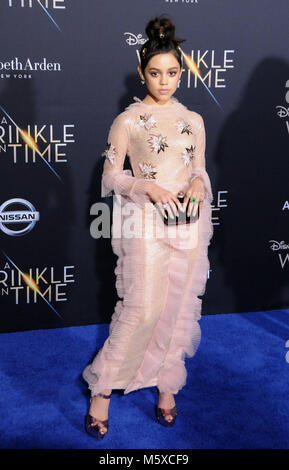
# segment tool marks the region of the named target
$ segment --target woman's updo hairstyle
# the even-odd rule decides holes
[[[163,15],[149,21],[145,30],[148,39],[142,46],[140,50],[141,68],[143,73],[150,59],[156,54],[172,52],[178,61],[182,69],[183,63],[181,51],[178,48],[179,43],[183,42],[186,40],[175,37],[175,27],[171,20],[167,17],[162,17]]]

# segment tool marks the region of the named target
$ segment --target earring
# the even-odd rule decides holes
[[[141,84],[144,85],[145,84],[145,80],[141,80]]]

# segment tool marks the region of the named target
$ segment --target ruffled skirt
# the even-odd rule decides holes
[[[83,370],[83,377],[88,384],[92,396],[106,389],[124,389],[124,394],[144,387],[157,386],[161,392],[176,393],[185,385],[187,374],[184,359],[195,354],[200,343],[201,333],[199,322],[201,315],[202,300],[198,296],[204,294],[209,270],[208,246],[213,233],[211,218],[211,193],[206,193],[198,221],[187,225],[171,226],[165,225],[153,204],[146,204],[146,208],[140,208],[130,201],[128,196],[115,196],[113,213],[112,236],[111,240],[113,252],[117,255],[116,273],[116,288],[119,297],[110,324],[108,337],[92,362]],[[175,193],[184,189],[184,185],[172,184],[163,186]]]

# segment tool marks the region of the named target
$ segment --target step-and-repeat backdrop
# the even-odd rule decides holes
[[[176,25],[176,35],[187,40],[181,46],[199,72],[185,64],[181,83],[175,95],[185,106],[203,115],[207,135],[206,158],[214,194],[213,209],[214,237],[209,248],[210,268],[203,304],[203,315],[289,308],[289,154],[288,150],[289,124],[288,0],[255,0],[248,2],[233,0],[0,0],[0,163],[0,332],[109,322],[117,299],[114,270],[116,261],[109,236],[97,238],[92,228],[100,214],[100,201],[112,209],[113,198],[101,199],[100,184],[108,131],[114,117],[137,97],[143,99],[146,93],[137,73],[140,46],[147,40],[144,30],[148,20],[163,13],[169,15]]]

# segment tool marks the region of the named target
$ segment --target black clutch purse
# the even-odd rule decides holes
[[[199,218],[199,203],[198,205],[198,209],[195,216],[192,215],[193,211],[193,208],[189,217],[187,214],[187,208],[189,204],[189,200],[186,208],[183,212],[179,210],[178,211],[178,216],[175,216],[174,212],[172,217],[171,218],[167,210],[165,208],[165,212],[167,216],[167,218],[164,217],[164,223],[167,225],[173,225],[188,224],[196,222]],[[182,196],[178,195],[177,197],[182,204],[183,204],[184,200],[184,195]]]

